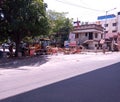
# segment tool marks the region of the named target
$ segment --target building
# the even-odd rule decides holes
[[[112,47],[116,47],[116,45],[115,44],[119,42],[117,42],[118,33],[120,33],[120,13],[119,11],[117,15],[112,14],[103,16],[98,16],[97,20],[99,20],[95,23],[99,25],[100,25],[105,28],[104,33],[104,37],[106,40],[109,39],[109,43],[107,43],[111,46],[111,51],[112,50],[114,50],[114,48],[112,48]],[[116,43],[114,44],[112,43]]]
[[[111,15],[101,16],[100,15],[97,19],[99,20],[96,22],[98,25],[103,25],[101,26],[105,28],[104,34],[105,32],[105,36],[103,36],[107,39],[111,38],[117,35],[118,29],[118,17],[116,15],[112,14]]]
[[[74,28],[73,32],[75,35],[75,40],[77,44],[78,45],[82,45],[86,47],[88,49],[95,49],[97,46],[97,48],[101,48],[100,40],[104,38],[103,37],[104,32],[103,34],[104,28],[100,25],[94,24],[90,24],[86,23],[86,24],[78,26],[74,26]]]
[[[78,21],[74,22],[74,28],[73,33],[75,33],[75,39],[78,45],[82,45],[86,46],[86,48],[90,49],[94,49],[97,45],[97,47],[101,47],[100,40],[105,39],[105,43],[107,48],[108,46],[109,50],[117,50],[120,45],[120,43],[118,41],[118,34],[120,34],[120,12],[118,12],[117,15],[113,14],[106,15],[102,16],[98,16],[97,21],[92,23],[86,22],[84,22],[84,23],[77,20]]]

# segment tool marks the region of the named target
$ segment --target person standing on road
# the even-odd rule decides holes
[[[104,44],[102,45],[103,53],[104,55],[106,51],[106,45]]]
[[[97,52],[97,48],[98,48],[96,44],[94,48],[95,52],[96,54]]]
[[[6,55],[5,50],[5,45],[2,46],[3,50],[3,56],[5,59]]]
[[[9,49],[10,57],[13,57],[13,46],[14,48],[13,44],[14,43],[10,44]]]

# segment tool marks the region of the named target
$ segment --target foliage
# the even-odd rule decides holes
[[[47,13],[47,15],[51,29],[50,34],[53,34],[61,31],[61,29],[69,28],[70,31],[72,28],[72,19],[70,19],[66,18],[67,13],[65,12],[58,12],[50,10],[48,10]]]
[[[0,38],[4,39],[8,38],[8,37],[14,41],[15,41],[18,46],[17,49],[19,46],[19,44],[22,39],[26,37],[32,37],[47,34],[48,32],[48,28],[49,28],[47,19],[45,11],[45,6],[47,5],[44,5],[43,0],[4,0],[1,4],[0,2],[1,7],[1,11],[4,15],[4,19],[0,19]]]
[[[51,11],[53,10],[48,10],[47,13],[47,15],[51,29],[50,32],[51,35],[55,35],[54,38],[55,40],[59,40],[61,42],[59,43],[63,43],[65,40],[68,40],[68,35],[70,31],[71,31],[73,27],[72,23],[72,19],[66,18],[66,14],[68,13],[63,12],[59,13],[61,12]]]
[[[6,0],[2,5],[2,10],[4,14],[4,20],[0,25],[0,26],[5,27],[0,30],[6,34],[8,34],[7,36],[11,37],[11,39],[15,40],[13,39],[17,36],[15,36],[15,33],[20,34],[20,37],[21,39],[27,36],[36,36],[42,34],[46,34],[49,32],[46,29],[48,28],[48,24],[47,19],[45,15],[45,10],[44,5],[42,0]]]

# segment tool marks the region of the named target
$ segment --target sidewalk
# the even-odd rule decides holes
[[[83,52],[79,54],[70,54],[66,55],[62,54],[52,55],[45,55],[31,56],[22,57],[14,58],[16,57],[12,58],[1,58],[0,61],[0,67],[5,67],[5,68],[13,66],[11,67],[15,67],[27,65],[32,65],[33,63],[33,65],[37,63],[39,63],[40,66],[43,62],[44,63],[49,62],[47,61],[51,59],[51,58],[56,56],[58,59],[58,56],[62,56],[61,55],[65,57],[67,56],[74,55],[80,55],[88,57],[85,55],[97,55],[95,56],[99,55],[103,55],[114,54],[120,53],[118,52],[106,52],[106,54],[104,54],[101,52],[96,52],[98,53],[92,52]]]

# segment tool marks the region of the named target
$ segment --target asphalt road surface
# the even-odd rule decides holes
[[[71,55],[67,55],[51,56],[46,59],[50,59],[41,63],[43,64],[38,63],[37,59],[31,60],[36,62],[37,64],[28,65],[28,62],[26,65],[22,66],[21,62],[15,62],[12,64],[1,67],[0,84],[0,88],[1,86],[0,93],[0,102],[120,102],[120,63],[119,61],[120,57],[120,53],[110,53],[105,55],[103,54],[93,54]],[[16,65],[18,65],[17,69]]]

